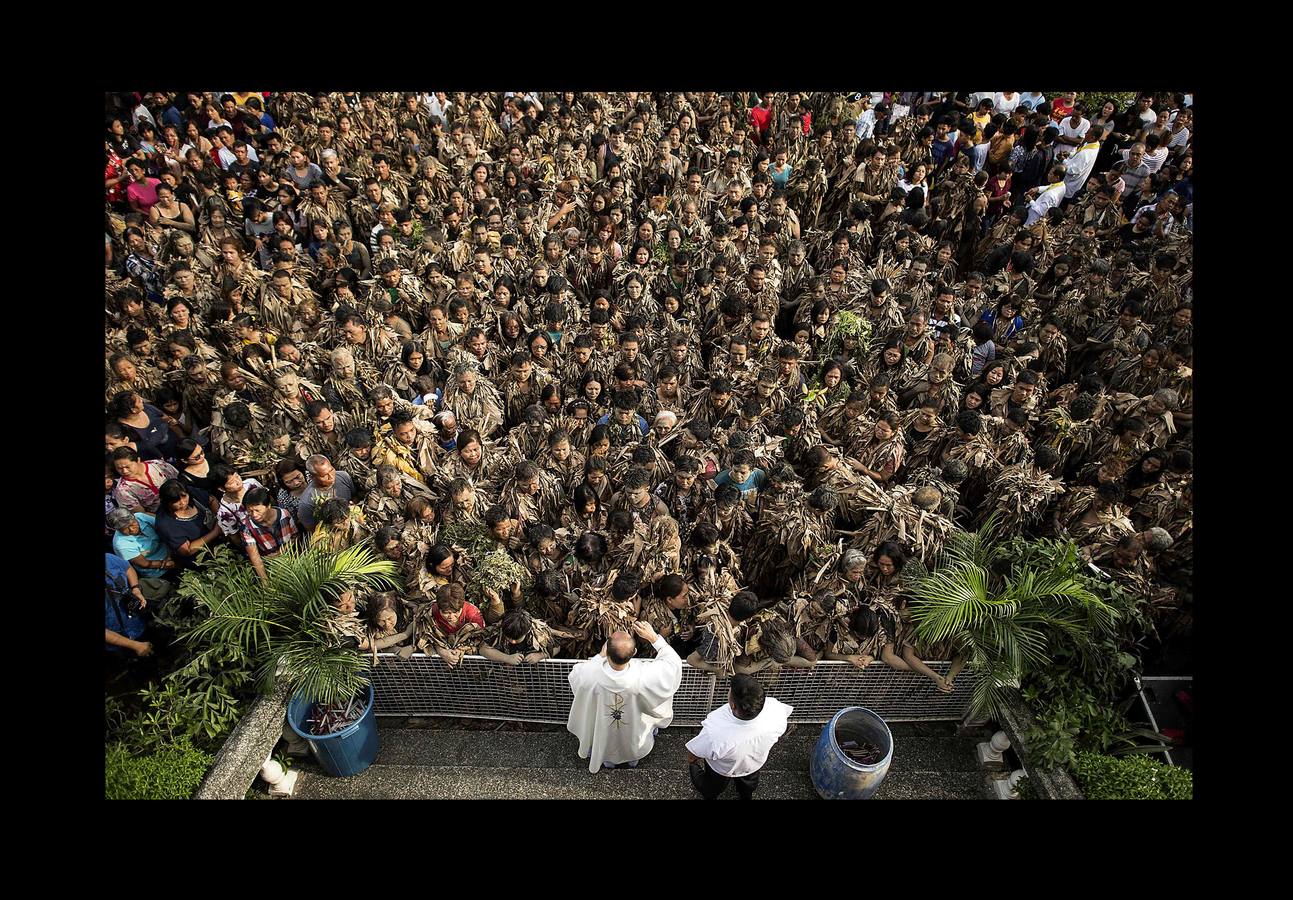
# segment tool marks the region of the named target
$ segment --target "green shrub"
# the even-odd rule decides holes
[[[1083,752],[1077,754],[1073,771],[1082,790],[1087,799],[1193,799],[1192,772],[1181,768],[1167,765],[1144,756],[1114,757],[1093,753]]]
[[[1089,115],[1098,114],[1105,100],[1112,100],[1120,113],[1139,96],[1137,91],[1079,91],[1076,95],[1076,100],[1084,103]],[[1053,100],[1060,96],[1060,92],[1042,92],[1048,100]]]
[[[105,765],[105,797],[110,800],[125,799],[190,799],[213,762],[212,756],[194,748],[187,738],[182,738],[177,743],[160,749],[155,753],[143,755],[134,754],[123,744],[117,743],[106,746]]]

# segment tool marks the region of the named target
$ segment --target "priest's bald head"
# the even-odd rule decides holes
[[[613,667],[618,670],[624,668],[636,654],[636,643],[632,635],[622,630],[617,630],[611,634],[607,644],[607,657]]]

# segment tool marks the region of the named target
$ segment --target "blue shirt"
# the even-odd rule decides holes
[[[1008,339],[1017,332],[1023,329],[1024,323],[1021,316],[1016,315],[1007,327],[1002,336],[1004,340]],[[984,312],[979,320],[987,323],[995,328],[997,315],[995,310],[989,309]]]
[[[643,436],[647,435],[650,431],[650,427],[645,419],[640,416],[636,416],[638,428]],[[610,424],[611,418],[611,413],[604,415],[598,420],[597,424],[602,425]]]
[[[715,487],[730,483],[739,489],[743,497],[754,490],[761,489],[766,480],[766,475],[762,469],[753,468],[743,483],[735,483],[729,470],[725,470],[715,477]]]
[[[129,561],[141,556],[150,561],[161,561],[167,559],[167,549],[155,530],[155,517],[150,514],[136,512],[134,516],[139,525],[140,533],[136,535],[127,535],[117,532],[113,538],[113,548],[115,553],[122,558]],[[157,577],[160,570],[149,569],[144,571],[136,571],[142,577]]]
[[[130,613],[126,607],[131,590],[127,578],[129,564],[119,556],[105,553],[105,629],[110,630],[134,640],[140,639],[146,627],[140,615]],[[122,649],[105,642],[105,649],[120,653]]]

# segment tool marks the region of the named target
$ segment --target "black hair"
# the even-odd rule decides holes
[[[576,540],[574,548],[574,554],[577,560],[585,564],[591,565],[599,563],[607,551],[607,540],[602,534],[592,531],[587,531]]]
[[[533,622],[531,615],[524,610],[519,608],[508,611],[503,617],[500,623],[501,636],[510,641],[520,641],[530,634]]]
[[[268,489],[262,486],[256,486],[248,489],[245,493],[242,502],[244,508],[251,506],[272,506],[271,494]]]
[[[1116,482],[1107,482],[1099,485],[1097,489],[1097,494],[1101,499],[1111,503],[1118,503],[1122,501],[1126,494],[1126,490],[1122,485]]]
[[[226,405],[223,410],[223,418],[226,423],[236,429],[248,427],[252,420],[251,413],[246,403],[239,401],[235,401]]]
[[[344,439],[347,446],[353,449],[357,449],[367,447],[372,447],[374,443],[371,432],[363,428],[355,428],[347,432]],[[394,420],[394,414],[390,419]]]
[[[486,527],[492,529],[497,525],[511,518],[510,511],[505,507],[501,505],[496,505],[489,508],[485,513],[484,520]]]
[[[752,591],[743,590],[734,595],[729,606],[729,613],[735,621],[739,622],[749,618],[759,611],[761,605],[758,597]]]
[[[641,576],[635,571],[626,571],[620,573],[615,579],[610,590],[611,597],[618,601],[626,601],[633,597],[641,587]]]
[[[436,545],[429,550],[426,557],[425,567],[428,572],[433,572],[438,566],[451,557],[455,559],[455,565],[457,561],[455,554],[452,548],[445,544],[441,543]]]
[[[982,416],[978,410],[963,410],[957,416],[955,421],[956,427],[967,434],[974,435],[980,433],[983,427]]]
[[[158,511],[170,515],[175,502],[190,493],[180,480],[173,478],[163,483],[159,491],[159,504]],[[130,448],[121,448],[114,452],[114,459],[121,450]]]

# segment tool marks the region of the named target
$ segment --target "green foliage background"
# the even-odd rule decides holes
[[[107,745],[105,759],[105,798],[111,800],[126,799],[171,800],[189,799],[212,764],[213,756],[195,748],[186,737],[151,754],[136,755],[123,743]]]
[[[1120,758],[1085,752],[1077,755],[1074,773],[1086,798],[1094,800],[1183,800],[1194,798],[1192,774],[1187,770],[1161,763],[1144,756],[1136,756]]]

